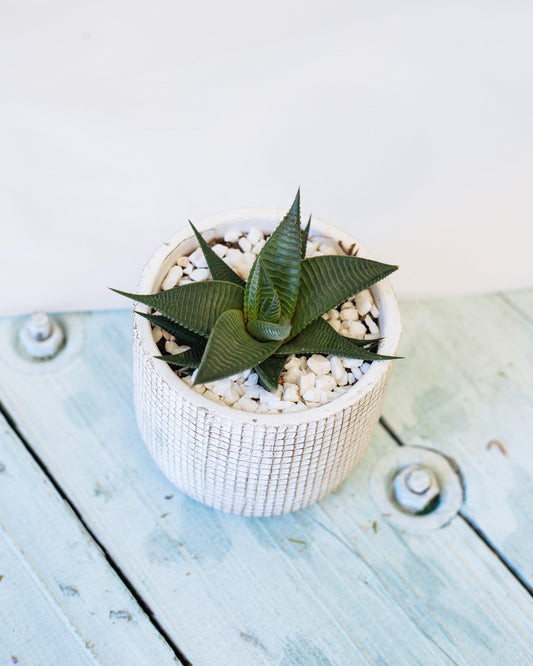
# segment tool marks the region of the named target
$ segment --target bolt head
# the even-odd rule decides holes
[[[19,343],[24,353],[32,359],[43,360],[49,359],[55,356],[62,349],[64,342],[64,333],[60,326],[48,315],[43,312],[38,312],[32,314],[19,331]]]
[[[437,506],[440,493],[440,488],[437,480],[433,472],[428,468],[417,465],[411,465],[398,472],[393,482],[393,489],[395,498],[399,506],[407,512],[415,514],[422,514],[427,513]]]

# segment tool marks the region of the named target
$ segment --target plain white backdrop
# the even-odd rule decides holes
[[[135,290],[142,267],[155,248],[188,221],[219,210],[248,206],[288,206],[299,184],[305,209],[359,237],[377,258],[401,265],[393,281],[401,296],[440,296],[533,286],[533,3],[529,0],[363,2],[359,0],[268,1],[94,0],[90,2],[5,0],[0,5],[0,314],[129,306],[105,287]]]

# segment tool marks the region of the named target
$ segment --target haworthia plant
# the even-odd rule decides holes
[[[311,222],[311,216],[305,228],[300,227],[300,194],[299,190],[290,209],[258,254],[246,282],[218,256],[191,223],[193,231],[203,252],[213,280],[183,285],[156,294],[144,295],[115,291],[152,308],[160,314],[139,313],[174,336],[179,343],[189,346],[189,350],[176,355],[157,356],[169,364],[185,368],[197,368],[194,384],[210,383],[254,367],[264,388],[276,389],[287,355],[293,354],[330,354],[369,361],[389,360],[396,357],[377,354],[373,350],[379,341],[354,339],[340,335],[322,318],[323,314],[391,274],[398,267],[354,256],[334,255],[304,258]]]

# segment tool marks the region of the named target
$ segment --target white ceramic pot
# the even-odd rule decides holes
[[[143,317],[134,314],[134,396],[139,429],[152,457],[163,472],[179,489],[199,502],[223,511],[248,516],[270,516],[298,510],[320,499],[337,488],[350,473],[367,448],[381,411],[385,393],[393,367],[393,361],[373,362],[362,378],[340,397],[320,407],[286,414],[260,414],[243,412],[210,400],[197,393],[178,377],[165,362],[152,358],[159,353],[153,338],[150,323]],[[285,210],[252,208],[218,214],[199,221],[197,226],[207,240],[223,236],[227,229],[248,230],[256,226],[270,233],[283,217]],[[157,250],[143,272],[138,293],[150,294],[159,291],[162,280],[177,258],[194,250],[198,244],[185,228]],[[381,340],[378,352],[393,356],[398,348],[401,326],[399,311],[390,282],[386,279],[371,288],[380,311],[379,321]],[[361,257],[372,258],[357,241],[341,230],[317,219],[313,219],[311,233],[330,237],[342,242],[346,249],[356,242]],[[137,309],[147,311],[140,303]]]

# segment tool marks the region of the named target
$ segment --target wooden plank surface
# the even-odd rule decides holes
[[[533,300],[532,291],[500,296],[479,296],[459,299],[401,303],[404,331],[400,353],[407,358],[396,364],[390,392],[385,402],[384,417],[389,425],[405,444],[429,447],[451,456],[459,466],[466,482],[466,500],[464,512],[532,589],[533,585],[533,463],[531,436],[533,429],[533,317],[528,316]]]
[[[78,352],[40,366],[20,364],[8,346],[17,323],[7,320],[0,323],[1,400],[35,450],[178,647],[193,664],[366,664],[528,663],[533,657],[533,607],[530,596],[496,556],[460,516],[442,530],[421,534],[403,533],[386,523],[375,507],[367,489],[368,477],[376,461],[397,444],[380,428],[361,465],[337,493],[303,512],[270,519],[247,519],[219,514],[184,497],[166,481],[149,459],[136,429],[131,398],[130,316],[127,312],[64,316],[63,323],[78,345],[77,331],[84,335]]]
[[[19,440],[0,416],[0,664],[18,663],[22,665],[83,664],[177,664],[172,652],[113,570],[71,510],[50,483]]]

